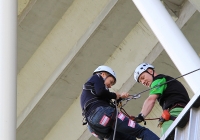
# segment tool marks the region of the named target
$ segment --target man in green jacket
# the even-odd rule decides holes
[[[178,116],[189,101],[190,100],[187,92],[184,86],[177,80],[169,76],[161,74],[157,74],[154,69],[154,66],[150,64],[146,63],[141,63],[135,70],[134,75],[134,79],[138,82],[150,88],[151,88],[149,95],[149,97],[144,101],[142,109],[140,113],[136,118],[137,122],[141,122],[144,121],[145,117],[150,113],[153,108],[155,104],[156,100],[158,101],[163,110],[163,114],[168,112],[169,114],[168,118],[164,118],[160,124],[161,128],[161,135],[163,135],[173,122],[176,117]],[[168,114],[164,114],[165,117]]]

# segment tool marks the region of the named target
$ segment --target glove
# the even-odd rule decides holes
[[[122,100],[121,96],[118,100],[117,98],[117,103],[118,103]]]
[[[137,117],[135,117],[134,121],[138,123],[141,123],[143,120],[145,123],[144,116],[141,112]]]

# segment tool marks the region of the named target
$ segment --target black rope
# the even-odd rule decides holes
[[[158,87],[173,81],[187,75],[197,71],[200,70],[200,68],[195,70],[180,76],[172,79],[162,84],[160,84],[156,86],[143,91],[133,95],[128,95],[131,96],[132,96],[132,98],[130,98],[124,99],[128,101],[130,100],[135,98],[134,97],[137,97],[141,94],[145,92]],[[129,100],[127,100],[127,99],[128,99]]]
[[[116,114],[115,125],[113,137],[113,140],[115,140],[116,130],[117,125],[118,113],[117,104],[117,100],[115,98],[115,102]]]

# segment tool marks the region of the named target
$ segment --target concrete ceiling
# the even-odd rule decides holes
[[[47,1],[41,0],[18,0],[18,62],[17,66],[18,70],[17,85],[17,140],[53,140],[57,139],[62,140],[92,140],[96,139],[87,130],[85,126],[82,126],[82,120],[81,111],[79,103],[79,97],[81,93],[83,83],[87,80],[97,66],[104,64],[113,68],[117,74],[117,84],[110,90],[119,92],[126,91],[131,94],[135,94],[145,90],[145,87],[135,83],[132,75],[135,67],[142,62],[148,62],[154,64],[158,73],[164,73],[176,77],[181,75],[136,7],[131,0],[103,0],[99,1],[95,0],[51,0]],[[198,0],[183,1],[177,0],[164,0],[163,3],[198,55],[200,55],[199,39],[200,31],[200,15],[199,10],[200,4]],[[136,115],[140,112],[143,102],[149,93],[144,93],[141,98],[129,102],[124,108],[131,114]],[[156,121],[147,122],[147,127],[159,135],[161,131],[155,126]],[[156,105],[149,117],[154,118],[160,115],[161,109]],[[179,80],[184,83],[190,94],[190,98],[194,94],[183,78]]]

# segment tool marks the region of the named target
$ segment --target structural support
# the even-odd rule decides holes
[[[2,140],[15,140],[16,138],[16,61],[17,39],[16,35],[17,31],[17,1],[9,0],[1,0],[0,9],[0,62],[0,85],[1,89],[0,108],[0,136]]]
[[[169,14],[163,5],[160,0],[133,0],[133,1],[138,9],[141,13],[149,25],[168,54],[169,56],[172,60],[181,74],[185,74],[192,71],[197,69],[200,68],[200,60],[198,56],[190,44],[182,33]],[[200,71],[196,72],[184,77],[186,81],[193,91],[195,93],[200,90],[198,82],[200,78]]]
[[[189,0],[194,6],[195,8],[196,6],[196,8],[200,13],[200,1],[198,0]]]

